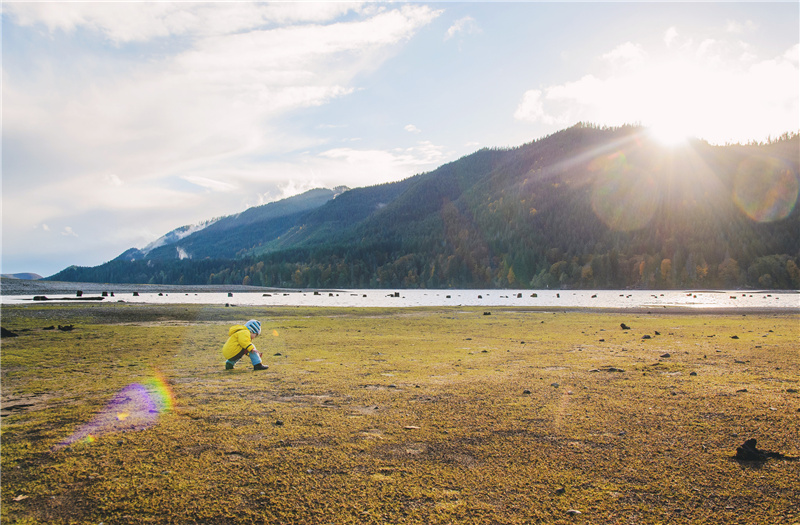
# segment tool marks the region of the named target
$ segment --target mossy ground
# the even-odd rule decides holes
[[[20,334],[2,341],[2,522],[7,523],[423,523],[742,523],[800,523],[800,462],[779,459],[753,465],[731,459],[744,439],[757,437],[759,448],[800,456],[799,320],[797,314],[697,315],[498,309],[390,309],[236,308],[181,306],[51,304],[2,307],[2,326]],[[98,428],[94,440],[57,446],[103,411],[114,395],[132,383],[146,384],[160,376],[170,387],[175,404],[156,416],[156,423]],[[220,350],[229,326],[251,318],[262,319],[265,332],[255,341],[270,369],[255,373],[247,360],[225,372]],[[73,331],[43,329],[72,323]]]

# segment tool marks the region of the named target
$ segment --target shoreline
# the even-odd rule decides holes
[[[99,283],[29,280],[2,278],[0,282],[0,296],[62,294],[81,292],[88,293],[100,293],[104,292],[115,293],[214,293],[237,292],[242,293],[299,292],[304,290],[300,289],[251,286],[239,285],[167,285],[145,284]]]
[[[13,310],[27,311],[40,309],[48,311],[52,316],[67,319],[74,317],[101,317],[107,322],[112,319],[116,322],[123,323],[143,317],[180,318],[192,317],[196,321],[216,319],[232,319],[256,315],[277,316],[298,314],[308,311],[314,315],[372,315],[377,312],[383,314],[425,312],[478,312],[484,315],[524,313],[535,314],[553,314],[641,316],[658,317],[668,316],[685,317],[800,317],[800,308],[690,308],[686,307],[658,308],[545,307],[505,306],[367,306],[346,307],[338,306],[297,306],[196,304],[166,304],[90,301],[31,301],[30,303],[0,304],[4,315],[8,316]]]
[[[542,292],[548,291],[565,293],[569,292],[590,291],[582,289],[555,289],[547,290],[520,288],[507,289],[465,288],[453,289],[449,288],[411,289],[398,287],[388,288],[286,288],[245,285],[181,285],[77,282],[15,279],[3,277],[0,281],[0,296],[57,294],[74,293],[79,290],[85,293],[99,293],[103,292],[126,293],[138,292],[143,293],[223,293],[228,292],[251,293],[276,293],[343,292],[347,290],[383,290],[387,291],[426,290],[433,292],[445,292],[459,290],[490,290],[498,292],[519,291]],[[722,294],[732,292],[754,294],[800,294],[800,290],[782,289],[771,290],[738,288],[726,289],[622,289],[594,289],[591,291],[635,292],[661,292],[665,291],[687,293]]]
[[[613,313],[628,315],[780,315],[797,316],[800,312],[800,295],[799,291],[711,290],[701,291],[666,290],[561,290],[560,294],[554,290],[492,289],[356,289],[349,290],[273,288],[237,285],[149,285],[31,281],[3,279],[0,297],[2,307],[41,305],[70,305],[75,308],[102,305],[156,306],[167,312],[169,306],[183,308],[193,305],[203,308],[220,307],[277,310],[288,310],[300,308],[344,310],[349,308],[390,310],[471,308],[502,311]],[[707,294],[703,297],[685,300],[684,295]],[[382,299],[387,292],[392,299]],[[338,296],[348,294],[358,299]],[[316,296],[330,296],[334,298],[311,297]],[[155,295],[174,296],[162,298]]]

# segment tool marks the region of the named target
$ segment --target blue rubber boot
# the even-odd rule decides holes
[[[261,356],[257,351],[253,351],[249,354],[254,371],[267,370],[268,366],[263,365],[261,361]]]

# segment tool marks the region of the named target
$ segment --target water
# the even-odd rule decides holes
[[[800,293],[764,291],[668,291],[571,290],[380,290],[303,291],[292,290],[268,292],[198,293],[183,293],[177,292],[161,293],[141,292],[136,296],[130,292],[118,292],[103,298],[102,302],[115,302],[154,304],[201,304],[243,306],[258,306],[381,307],[437,307],[460,306],[498,307],[583,308],[671,308],[772,309],[800,309]],[[2,296],[3,304],[33,303],[33,296]],[[51,301],[80,302],[74,293],[66,294],[53,293],[46,296]],[[81,299],[87,302],[100,302],[89,297],[100,297],[101,293],[85,293]]]

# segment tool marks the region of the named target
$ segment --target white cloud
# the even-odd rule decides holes
[[[726,31],[730,33],[739,34],[756,31],[757,25],[751,20],[746,20],[745,22],[741,22],[736,20],[728,20],[726,23]]]
[[[403,163],[410,166],[416,166],[423,170],[436,167],[445,160],[446,156],[443,146],[437,145],[429,141],[419,141],[416,146],[411,147],[400,150],[403,154]]]
[[[61,234],[65,236],[69,236],[78,237],[77,233],[73,231],[72,227],[66,225],[61,233]]]
[[[674,26],[670,26],[672,27],[668,28],[664,35],[664,42],[667,47],[670,47],[678,36],[678,31]]]
[[[291,179],[282,183],[277,186],[277,192],[273,193],[266,193],[259,196],[259,205],[265,204],[297,195],[313,189],[326,187],[326,184],[317,181],[313,176],[309,179]]]
[[[359,11],[361,3],[331,2],[319,3],[291,2],[269,4],[263,3],[234,2],[225,4],[170,2],[132,2],[128,3],[106,2],[12,2],[4,4],[4,8],[19,26],[44,25],[50,32],[61,31],[71,33],[82,27],[100,33],[114,43],[142,42],[170,36],[232,34],[274,24],[323,23],[335,19],[351,10]]]
[[[201,187],[214,191],[228,192],[236,190],[238,186],[234,184],[205,177],[196,175],[188,175],[181,177],[186,181]]]
[[[541,119],[545,116],[541,90],[529,90],[524,93],[522,100],[518,106],[514,116],[517,120],[523,120],[535,122]]]
[[[782,55],[782,59],[793,65],[796,69],[800,60],[800,44],[796,44]]]
[[[469,16],[466,16],[455,21],[446,31],[444,39],[448,40],[460,34],[466,34],[468,35],[481,33],[482,31],[476,20]]]
[[[344,184],[350,187],[356,187],[400,180],[435,168],[445,160],[447,154],[442,146],[436,145],[428,141],[421,141],[414,146],[392,150],[336,148],[322,152],[318,157],[309,161],[308,167],[320,176],[322,182],[329,185]]]
[[[640,122],[652,126],[668,124],[673,129],[679,127],[686,133],[717,143],[763,140],[769,135],[776,136],[787,131],[795,131],[800,127],[797,46],[775,58],[742,60],[735,54],[738,45],[714,39],[707,39],[675,54],[643,61],[637,68],[615,68],[603,75],[588,74],[579,79],[524,92],[514,116],[519,120],[561,125],[582,121],[611,125]],[[639,45],[627,43],[602,56],[612,60],[635,60],[648,55]]]
[[[414,125],[413,124],[409,124],[404,127],[405,132],[406,131],[412,133],[419,133],[422,131]]]
[[[302,4],[69,3],[44,5],[12,3],[9,10],[19,25],[43,24],[52,31],[76,31],[79,27],[99,32],[118,43],[181,35],[191,36],[187,47],[175,55],[156,54],[141,62],[104,62],[91,52],[74,56],[75,70],[66,69],[54,57],[40,56],[23,76],[4,66],[3,76],[4,140],[19,144],[4,159],[4,191],[18,190],[22,196],[31,182],[49,183],[60,188],[61,199],[106,207],[113,199],[125,196],[113,206],[149,209],[166,201],[191,202],[197,198],[183,190],[167,190],[168,181],[181,179],[209,190],[232,191],[244,180],[259,181],[259,172],[250,159],[318,145],[318,140],[275,127],[275,119],[294,110],[321,106],[356,92],[356,78],[375,69],[396,52],[396,47],[441,13],[422,5],[405,5],[395,8],[369,6],[353,17],[336,18],[344,12],[360,10],[359,4]],[[36,223],[69,213],[71,206],[54,202],[46,207],[34,207],[24,215]],[[9,167],[15,164],[26,170],[26,178],[15,175]],[[83,182],[60,183],[72,177],[82,177]],[[105,184],[83,184],[94,177]],[[34,208],[46,213],[36,219]],[[274,26],[279,21],[295,25]],[[114,192],[124,183],[124,193]]]
[[[117,187],[122,186],[123,184],[122,180],[115,174],[108,174],[104,176],[104,181],[108,184],[112,186]]]
[[[701,59],[712,57],[716,55],[715,47],[716,49],[719,43],[713,39],[704,39],[700,44],[697,49],[696,54]]]
[[[383,150],[360,150],[349,148],[336,148],[321,153],[320,157],[343,163],[350,166],[358,166],[363,167],[368,166],[370,170],[378,166],[396,167],[401,166],[414,166],[426,164],[425,160],[415,156],[406,150],[399,150],[395,153]],[[410,176],[411,172],[404,175]]]
[[[641,45],[630,42],[626,42],[609,52],[602,55],[602,59],[615,66],[622,66],[627,67],[640,65],[647,58],[647,54]]]

